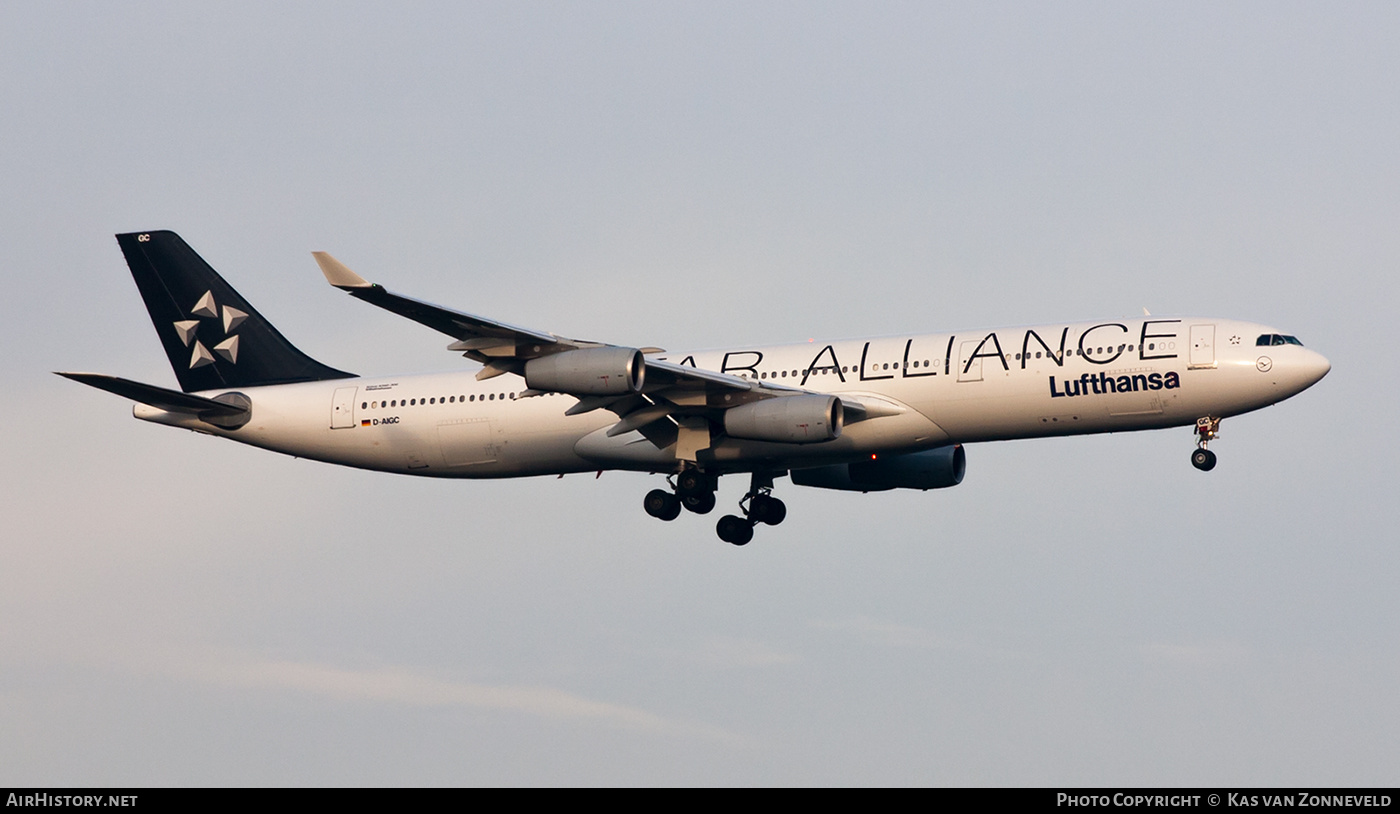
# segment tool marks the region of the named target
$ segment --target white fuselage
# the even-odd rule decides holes
[[[866,406],[865,420],[849,420],[838,439],[808,444],[743,441],[715,433],[698,461],[716,472],[798,468],[979,441],[1149,429],[1194,424],[1199,417],[1228,417],[1278,402],[1312,385],[1330,369],[1324,356],[1295,344],[1257,346],[1257,338],[1278,332],[1262,325],[1222,319],[1149,317],[1111,322],[1067,324],[654,355],[650,358],[744,377],[759,383],[847,396]],[[511,373],[478,382],[473,371],[423,375],[361,378],[237,389],[252,401],[250,421],[236,430],[222,429],[189,416],[137,404],[136,417],[217,435],[288,454],[368,469],[441,477],[496,478],[613,469],[672,471],[677,461],[674,449],[658,449],[634,430],[608,439],[606,432],[619,417],[603,409],[572,416],[564,415],[577,399],[561,394],[521,397],[525,382]]]

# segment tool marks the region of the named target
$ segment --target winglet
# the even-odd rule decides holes
[[[312,252],[313,256],[330,284],[341,289],[358,288],[369,288],[373,285],[362,278],[328,253],[324,252]]]

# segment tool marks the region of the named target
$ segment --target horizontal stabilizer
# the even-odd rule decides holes
[[[247,406],[215,400],[108,375],[72,372],[55,372],[61,376],[165,411],[192,414],[200,417],[237,416],[247,413]]]

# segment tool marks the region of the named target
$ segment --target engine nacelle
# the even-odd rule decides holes
[[[731,408],[724,413],[724,428],[727,434],[735,438],[786,443],[816,443],[838,438],[842,431],[844,412],[840,399],[834,396],[813,394],[770,398]]]
[[[960,443],[921,452],[880,457],[872,460],[804,469],[794,470],[789,474],[794,484],[822,488],[864,492],[903,488],[924,490],[951,487],[960,483],[965,473],[965,453]]]
[[[530,360],[525,365],[524,374],[527,385],[534,390],[563,392],[575,395],[622,395],[639,392],[643,385],[645,374],[644,357],[639,349],[620,347],[602,347],[567,351]]]

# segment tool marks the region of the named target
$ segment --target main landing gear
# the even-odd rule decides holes
[[[752,540],[754,527],[759,524],[778,525],[785,519],[787,511],[784,502],[771,495],[774,480],[771,474],[753,473],[749,491],[738,503],[745,516],[725,515],[717,524],[716,531],[721,540],[741,547]]]
[[[666,521],[671,521],[678,517],[682,508],[698,514],[708,514],[716,505],[715,490],[717,486],[717,478],[705,474],[698,469],[692,467],[684,470],[676,476],[672,492],[660,489],[653,490],[647,494],[644,500],[644,509],[650,516]]]
[[[1195,430],[1197,437],[1197,448],[1192,454],[1191,459],[1193,466],[1202,471],[1209,471],[1215,467],[1217,460],[1216,455],[1207,448],[1209,441],[1217,437],[1219,433],[1220,418],[1202,417],[1197,420]]]
[[[786,518],[786,505],[779,499],[772,496],[773,478],[771,474],[753,473],[749,492],[738,502],[744,517],[726,515],[717,522],[716,531],[722,541],[741,546],[751,541],[756,524],[778,525]],[[665,521],[674,520],[680,513],[682,507],[699,514],[709,513],[716,504],[717,477],[709,475],[693,467],[688,467],[675,476],[672,493],[661,489],[649,491],[644,501],[644,508],[649,515]]]

